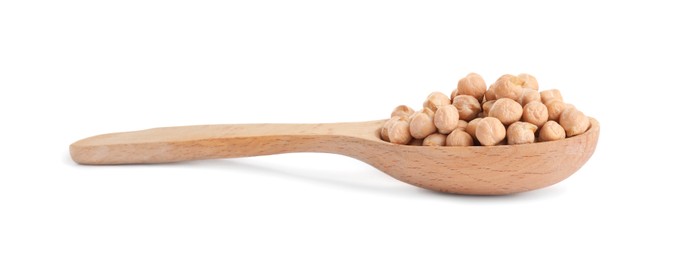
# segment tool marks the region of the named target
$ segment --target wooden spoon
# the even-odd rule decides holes
[[[489,147],[428,147],[391,144],[380,139],[379,132],[385,120],[351,123],[313,124],[253,124],[231,125],[204,125],[157,128],[139,131],[106,134],[90,137],[73,143],[70,147],[71,158],[79,164],[132,164],[163,163],[216,158],[232,158],[296,152],[319,152],[340,154],[363,161],[399,180],[419,187],[441,192],[464,194],[493,195],[508,194],[538,189],[554,184],[568,177],[581,167],[593,154],[599,137],[599,123],[591,117],[591,128],[584,134],[563,140],[521,145],[505,145]]]

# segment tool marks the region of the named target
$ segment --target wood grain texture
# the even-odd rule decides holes
[[[594,153],[599,134],[599,123],[591,117],[591,128],[584,134],[558,141],[519,145],[508,145],[488,147],[429,147],[397,145],[382,141],[379,136],[379,129],[385,120],[351,123],[315,124],[259,124],[186,126],[158,128],[139,131],[107,134],[86,138],[70,145],[71,158],[78,163],[95,165],[161,163],[206,159],[243,157],[298,152],[319,152],[345,155],[365,162],[401,181],[427,189],[442,192],[462,194],[495,195],[517,193],[550,186],[568,177],[580,168]]]

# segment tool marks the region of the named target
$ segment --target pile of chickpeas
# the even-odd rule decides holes
[[[536,78],[528,74],[510,75],[503,75],[487,88],[484,78],[475,73],[471,73],[458,81],[457,89],[452,91],[450,96],[439,92],[433,92],[426,99],[421,110],[416,111],[406,105],[400,105],[393,110],[391,117],[381,128],[381,138],[392,143],[429,146],[471,146],[475,145],[490,146],[509,144],[513,145],[560,140],[584,133],[590,126],[590,119],[572,105],[565,103],[559,90],[555,89],[540,91]]]

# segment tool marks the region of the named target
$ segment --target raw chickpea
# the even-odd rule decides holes
[[[498,82],[509,78],[514,77],[514,75],[509,74],[505,74],[501,76],[494,82]]]
[[[436,127],[438,132],[444,134],[448,134],[452,132],[458,125],[459,118],[459,114],[457,108],[452,105],[446,105],[439,107],[434,116],[433,121]]]
[[[491,117],[487,117],[482,119],[478,124],[476,130],[476,137],[481,144],[485,146],[493,146],[498,144],[505,139],[506,135],[506,130],[504,125],[497,118]]]
[[[489,113],[489,112],[493,106],[496,101],[497,100],[490,100],[488,101],[487,101],[482,104],[482,108],[483,112],[487,117]]]
[[[423,107],[428,108],[434,112],[440,107],[444,105],[447,105],[451,103],[450,99],[444,94],[440,92],[432,92],[426,99],[424,103],[423,102]]]
[[[548,115],[549,120],[559,121],[560,116],[563,110],[567,109],[567,103],[566,105],[563,101],[557,100],[551,100],[550,102],[546,104],[549,116]]]
[[[517,77],[521,78],[525,82],[523,86],[521,87],[531,89],[538,91],[539,87],[538,83],[536,79],[536,78],[531,75],[524,73],[520,74]]]
[[[401,144],[405,144],[409,143],[412,137],[409,130],[410,126],[408,120],[404,118],[400,117],[395,117],[395,121],[388,128],[388,135],[390,143]]]
[[[548,121],[549,117],[547,106],[539,101],[532,101],[525,105],[523,109],[522,121],[530,123],[535,125],[540,128]]]
[[[459,120],[458,125],[456,129],[466,130],[465,129],[467,128],[468,124],[468,122],[463,120]]]
[[[454,101],[453,100],[458,94],[458,90],[456,89],[454,89],[451,94],[450,96],[450,100]]]
[[[517,101],[521,104],[520,105],[524,106],[530,102],[532,101],[536,101],[541,102],[541,97],[539,92],[535,90],[528,88],[524,88],[520,97]]]
[[[437,133],[430,135],[423,139],[422,144],[422,146],[444,146],[446,142],[447,136],[448,135]]]
[[[412,115],[415,111],[411,108],[409,106],[403,105],[399,105],[401,106],[397,106],[391,113],[391,117],[399,116],[407,118]]]
[[[488,101],[496,100],[495,89],[495,84],[492,84],[485,93],[485,100]]]
[[[496,118],[505,125],[509,125],[515,122],[519,121],[523,113],[523,109],[521,105],[515,101],[511,99],[505,98],[499,98],[494,104],[491,109],[489,113],[489,117],[494,117]]]
[[[478,100],[472,96],[466,95],[458,95],[453,99],[453,104],[457,109],[459,114],[459,118],[462,120],[469,121],[475,118],[480,111],[482,109]]]
[[[457,90],[457,95],[469,95],[474,97],[480,102],[482,101],[485,93],[487,89],[486,83],[481,76],[475,73],[469,73],[467,76],[458,81]]]
[[[588,117],[574,107],[570,107],[561,112],[559,123],[564,129],[567,137],[575,136],[584,133],[590,126],[590,122]]]
[[[433,120],[434,112],[428,108],[425,108],[421,111],[416,112],[412,115],[409,127],[410,125],[410,132],[412,136],[417,139],[422,139],[433,133],[435,133],[437,129],[436,128]]]
[[[558,89],[552,89],[550,90],[541,91],[540,93],[541,99],[541,102],[547,105],[550,102],[556,100],[563,101],[562,95]]]
[[[479,123],[482,119],[483,118],[476,118],[469,122],[466,128],[465,127],[465,132],[466,132],[474,139],[476,139],[476,130]]]
[[[551,141],[553,141],[565,139],[566,135],[564,128],[554,121],[548,121],[543,125],[539,131],[539,136],[538,138],[540,142]]]
[[[508,98],[516,101],[520,98],[523,89],[522,86],[524,84],[524,80],[515,76],[511,75],[503,75],[495,84],[495,97],[498,99],[504,98]]]
[[[380,134],[382,140],[386,141],[390,141],[388,134],[388,130],[390,126],[396,122],[400,117],[398,116],[396,117],[392,117],[384,123],[384,124],[381,129]]]
[[[446,137],[446,145],[449,146],[472,146],[473,144],[473,139],[469,134],[464,131],[460,129],[456,129]]]
[[[535,131],[537,130],[537,126],[533,124],[525,122],[515,122],[508,127],[507,132],[507,141],[509,145],[517,144],[521,144],[534,143],[535,139]]]

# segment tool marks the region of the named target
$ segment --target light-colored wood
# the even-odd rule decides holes
[[[260,124],[187,126],[159,128],[132,132],[116,133],[95,136],[75,142],[70,147],[71,156],[75,162],[82,164],[129,164],[162,163],[204,159],[242,157],[297,152],[321,152],[345,155],[365,162],[401,181],[423,188],[441,192],[464,194],[495,195],[517,193],[550,186],[568,177],[580,168],[594,152],[599,134],[599,124],[594,118],[591,127],[585,134],[558,141],[519,145],[505,145],[489,147],[429,147],[397,145],[382,141],[379,136],[379,129],[386,120],[352,123],[314,124]]]

